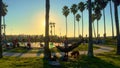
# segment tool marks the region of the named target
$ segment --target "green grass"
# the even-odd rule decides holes
[[[50,48],[51,52],[60,52],[60,50],[59,50],[55,47],[54,46],[51,50]]]
[[[109,45],[116,45],[117,41],[117,39],[115,38],[107,38],[106,37],[105,42],[104,44]]]
[[[2,57],[4,58],[0,59],[0,68],[43,68],[43,60],[39,58],[24,58],[10,57]]]
[[[117,45],[107,45],[105,44],[104,46],[115,48],[116,48]]]
[[[72,59],[67,62],[60,61],[61,65],[61,68],[120,68],[120,55],[116,55],[115,52],[111,52],[107,53],[97,54],[95,55],[97,56],[90,58],[84,55],[78,56],[80,57],[76,59]],[[38,57],[30,58],[13,57],[2,57],[4,58],[0,59],[0,68],[56,68],[51,66],[47,63],[47,61],[43,60],[44,59]]]
[[[75,51],[73,50],[77,51],[75,50],[80,51],[84,51],[88,50],[88,44],[82,44],[80,45],[76,48],[72,50]],[[51,50],[51,52],[60,52],[60,50],[59,50],[55,47],[54,46]],[[94,49],[98,49],[100,48],[96,46],[92,46],[95,47],[92,49],[96,50]]]
[[[18,48],[9,49],[5,49],[4,47],[3,51],[5,52],[9,52],[22,53],[42,53],[44,51],[39,49],[41,48],[35,48],[29,49],[21,47]]]
[[[77,50],[82,51],[87,51],[88,49],[88,44],[82,44],[73,50],[77,51],[75,50],[79,51]],[[99,49],[99,47],[95,46],[93,46],[94,51],[95,49]]]
[[[9,49],[3,48],[4,53],[5,52],[12,52],[25,53],[29,51],[29,50],[25,48],[21,47],[17,48]]]
[[[83,55],[81,56],[77,59],[73,61],[73,60],[69,62],[61,62],[61,63],[63,67],[64,68],[120,68],[120,55],[115,55],[115,53],[113,52],[109,52],[111,53],[97,54],[96,57],[89,58],[89,57]]]
[[[40,48],[35,48],[29,49],[31,50],[21,47],[17,48],[9,49],[5,49],[4,47],[3,51],[6,52],[10,52],[23,53],[27,53],[25,52],[30,53],[43,53],[43,50],[40,50]],[[82,43],[81,45],[74,49],[75,50],[79,51],[77,50],[82,51],[86,51],[88,49],[88,45],[86,44],[83,45]],[[54,47],[50,49],[52,53],[53,52],[60,52],[60,50],[59,50],[55,47]],[[99,47],[95,46],[94,45],[94,49],[99,49]]]

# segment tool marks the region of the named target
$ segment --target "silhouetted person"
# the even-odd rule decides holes
[[[68,57],[69,56],[65,55],[61,57],[61,60],[64,61],[68,61]]]
[[[68,40],[66,36],[65,39],[63,43],[64,43],[65,50],[66,49],[68,48]],[[65,54],[67,56],[68,56],[68,52],[66,51]]]
[[[18,42],[17,38],[16,40],[15,38],[12,42],[13,44],[13,48],[15,48]]]
[[[17,47],[20,47],[20,45],[21,44],[17,43]]]
[[[28,41],[27,45],[28,49],[31,49],[31,45]]]
[[[43,47],[44,46],[41,42],[40,45],[40,47]]]
[[[51,57],[51,61],[57,61],[57,57],[58,56],[54,55]]]
[[[11,41],[10,43],[10,47],[13,47],[13,43]]]
[[[27,45],[28,49],[32,49],[31,48],[30,38],[28,38],[28,42]]]

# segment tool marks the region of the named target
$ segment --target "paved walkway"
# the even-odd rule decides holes
[[[21,57],[42,57],[40,58],[44,57],[44,54],[42,53],[15,53],[7,52],[3,52],[3,56],[8,56]],[[111,47],[108,47],[100,45],[94,45],[100,47],[100,49],[98,49],[94,50],[94,54],[98,53],[97,54],[99,53],[108,52],[109,52],[115,49]],[[55,54],[59,57],[65,54],[63,53],[65,52],[58,52],[56,53],[52,53],[52,55],[56,55]],[[87,54],[87,51],[79,51],[80,54]],[[72,54],[71,53],[70,51],[68,55]]]

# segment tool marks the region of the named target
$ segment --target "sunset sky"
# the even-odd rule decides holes
[[[8,6],[8,12],[6,16],[6,26],[7,24],[6,30],[6,34],[8,35],[12,34],[12,35],[16,34],[15,35],[23,34],[32,35],[39,35],[43,34],[44,36],[45,30],[45,0],[3,0],[3,2],[5,2]],[[62,36],[65,35],[65,18],[62,13],[62,10],[63,6],[67,5],[70,8],[72,4],[77,4],[81,1],[87,1],[85,0],[50,0],[50,22],[53,22],[57,24],[55,26],[56,30],[55,28],[56,35]],[[110,35],[108,36],[112,35],[111,32],[111,23],[109,4],[108,4],[105,10],[106,14],[106,22],[107,36]],[[74,17],[72,13],[70,13],[68,17],[68,36],[75,36],[73,35],[74,29],[73,31],[74,25],[74,20],[73,16]],[[85,9],[84,12],[84,37],[87,33],[88,35],[88,10]],[[103,28],[104,28],[103,25],[103,16],[99,22],[99,30],[100,36],[103,36],[103,31],[104,33]],[[78,36],[78,28],[77,26],[78,22],[76,22],[76,36]],[[119,11],[118,10],[119,17],[119,21],[120,19],[120,13],[119,15],[120,10],[120,6],[118,7]],[[114,7],[112,3],[113,13],[113,17],[114,15]],[[80,28],[81,28],[81,22],[82,24],[81,18],[80,23]],[[81,16],[81,12],[79,11],[78,12]],[[115,22],[114,24],[114,30],[115,28]],[[80,29],[80,34],[81,32],[82,29]],[[96,20],[95,22],[95,27],[96,25]]]

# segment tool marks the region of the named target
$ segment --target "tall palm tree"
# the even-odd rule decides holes
[[[111,18],[112,30],[112,38],[114,38],[114,30],[113,21],[112,10],[111,0],[109,1],[110,7],[110,12]]]
[[[94,22],[96,18],[96,15],[94,14],[92,14],[92,18],[93,28],[94,36],[96,39],[96,33],[95,29]]]
[[[92,13],[91,0],[88,0],[88,4],[89,8],[88,7],[89,11],[89,38],[88,51],[88,55],[89,57],[93,57],[94,56],[93,53],[93,45],[92,32]]]
[[[70,9],[71,9],[72,14],[73,12],[74,18],[74,39],[75,37],[75,13],[76,15],[78,8],[77,10],[77,5],[75,4],[73,4]]]
[[[97,39],[99,35],[99,25],[98,21],[99,21],[102,15],[101,13],[97,14],[96,13],[97,25]]]
[[[79,22],[81,17],[80,14],[77,14],[76,16],[76,20],[78,23],[78,38],[80,34],[79,26]]]
[[[52,29],[53,25],[52,21],[50,24],[49,22],[49,25],[51,29],[50,33],[51,33],[51,37],[53,35],[52,32],[53,33]]]
[[[46,14],[45,18],[46,22],[45,33],[45,46],[44,50],[45,48],[44,55],[45,57],[43,58],[47,59],[51,58],[51,53],[49,47],[49,17],[50,5],[50,0],[46,0]]]
[[[0,58],[2,58],[2,43],[1,45],[2,40],[1,27],[2,18],[1,20],[2,17],[2,10],[1,12],[2,8],[2,0],[0,0]]]
[[[82,11],[82,36],[83,38],[83,34],[84,29],[83,25],[84,27],[83,22],[83,11],[85,10],[85,6],[84,2],[80,2],[78,5],[78,9],[79,9],[81,13]]]
[[[108,1],[104,0],[101,2],[101,7],[103,11],[104,24],[104,38],[106,38],[106,25],[105,12],[105,8],[107,4],[107,2]]]
[[[120,35],[119,28],[119,24],[118,11],[118,5],[120,5],[120,1],[118,0],[113,0],[114,4],[114,12],[115,18],[116,30],[117,42],[117,50],[116,54],[120,55]]]
[[[99,21],[102,15],[101,12],[101,6],[97,3],[96,2],[92,5],[94,5],[93,10],[95,14],[95,18],[97,21],[97,39],[99,35],[99,25],[98,21]]]
[[[8,9],[7,11],[7,7],[9,6],[4,3],[2,3],[2,10],[3,22],[4,30],[5,40],[6,38],[6,33],[5,28],[6,30],[5,19],[5,14],[6,16]]]
[[[66,38],[67,36],[67,16],[69,15],[69,11],[70,12],[68,7],[66,6],[64,6],[62,10],[62,12],[66,19]]]
[[[55,23],[53,23],[54,31],[54,37],[55,35]]]
[[[97,4],[98,5],[100,10],[103,10],[103,14],[104,24],[104,38],[106,38],[106,24],[105,19],[106,21],[105,16],[105,8],[107,5],[108,1],[106,0],[95,0],[95,4]]]
[[[103,13],[104,23],[104,38],[106,38],[106,27],[105,16],[105,9],[103,9]]]
[[[96,18],[96,17],[95,13],[99,10],[96,8],[96,6],[95,2],[91,2],[91,10],[95,11],[94,12],[91,17],[92,17],[91,20],[92,18],[92,22],[93,28],[92,26],[93,30],[94,36],[96,39],[96,33],[95,29],[94,22]],[[86,1],[85,6],[87,10],[89,10],[89,6],[88,1]]]

